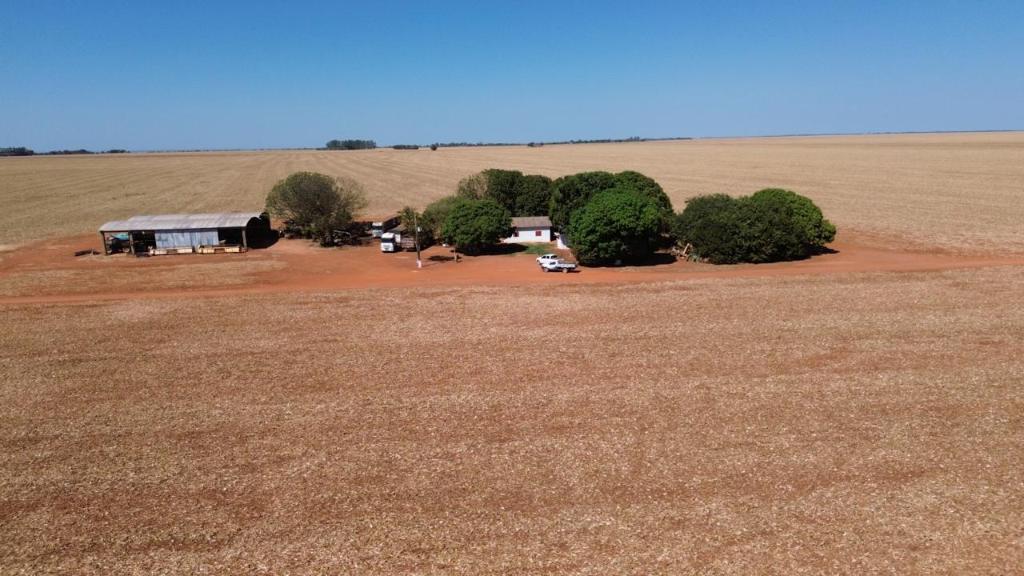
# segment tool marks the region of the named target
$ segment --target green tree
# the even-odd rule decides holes
[[[598,193],[573,215],[569,228],[573,252],[579,262],[586,265],[599,265],[639,259],[650,256],[659,245],[663,220],[661,210],[655,201],[649,197],[630,189],[613,188]]]
[[[594,172],[586,172],[560,177],[553,182],[550,201],[549,214],[554,226],[565,229],[569,224],[572,213],[581,208],[597,193],[616,187],[615,176],[608,172],[596,171]]]
[[[761,190],[750,196],[750,201],[756,203],[769,203],[779,205],[793,221],[799,231],[801,243],[811,248],[822,248],[835,239],[836,227],[831,222],[824,218],[822,211],[808,198],[788,190],[770,188]]]
[[[443,241],[443,230],[444,224],[451,209],[460,199],[456,196],[447,196],[436,201],[428,205],[423,212],[421,225],[432,237],[434,241],[439,242]]]
[[[823,215],[818,207],[809,199],[787,190],[777,189],[765,189],[740,200],[747,254],[745,260],[749,262],[770,262],[803,259],[819,252],[834,239],[835,227]]]
[[[657,204],[660,210],[665,211],[671,214],[673,209],[671,201],[660,185],[653,179],[641,173],[634,171],[623,171],[614,175],[618,187],[620,188],[632,190],[649,197]]]
[[[699,256],[717,264],[774,262],[806,258],[821,251],[835,238],[835,227],[824,218],[819,208],[809,199],[787,190],[765,189],[750,196],[734,199],[723,194],[697,197],[688,201],[685,209],[675,218],[674,232],[679,242],[692,244]]]
[[[491,199],[458,199],[451,207],[444,224],[442,234],[447,242],[454,245],[458,251],[468,254],[478,254],[488,247],[511,235],[511,216],[507,209]]]
[[[463,198],[478,199],[489,198],[506,208],[511,214],[519,216],[531,216],[546,215],[549,208],[552,182],[549,178],[538,175],[524,175],[521,171],[497,169],[488,169],[460,180],[456,195]]]
[[[482,172],[486,182],[484,195],[506,208],[511,214],[517,214],[516,204],[523,178],[523,173],[519,171],[496,169],[487,169]]]
[[[346,228],[352,221],[355,215],[366,206],[365,193],[358,183],[349,179],[341,179],[314,172],[297,172],[276,183],[268,195],[266,202],[267,212],[272,215],[289,221],[306,235],[327,244],[335,230]]]
[[[514,214],[518,216],[539,216],[548,215],[550,204],[552,184],[552,179],[542,175],[524,175],[520,181],[517,193]]]
[[[400,221],[406,232],[408,234],[417,229],[418,240],[421,247],[427,247],[432,243],[433,237],[432,231],[426,227],[423,214],[417,212],[412,207],[406,206],[398,212]]]
[[[746,258],[747,248],[741,216],[741,206],[737,200],[725,194],[715,194],[695,197],[687,201],[685,209],[673,219],[673,235],[682,246],[688,243],[695,247],[700,257],[715,263],[725,264],[741,262]]]
[[[671,201],[660,185],[650,177],[635,171],[625,171],[615,174],[604,172],[586,172],[563,177],[556,180],[553,184],[550,203],[550,215],[554,226],[565,227],[570,223],[573,213],[581,208],[597,193],[614,188],[632,191],[652,199],[658,207],[662,215],[660,227],[661,233],[667,238],[670,231],[673,214]]]

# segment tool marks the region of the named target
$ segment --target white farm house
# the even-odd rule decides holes
[[[526,217],[512,217],[513,234],[504,240],[505,243],[548,243],[552,241],[552,225],[550,219],[546,216],[530,216]]]

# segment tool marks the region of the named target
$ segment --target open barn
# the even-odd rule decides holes
[[[254,212],[238,212],[234,213],[180,214],[134,216],[125,220],[107,222],[99,228],[105,254],[122,252],[160,254],[203,252],[238,252],[246,250],[251,246],[263,244],[271,235],[270,221],[266,214]]]

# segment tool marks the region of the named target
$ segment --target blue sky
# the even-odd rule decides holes
[[[618,137],[707,136],[1024,128],[1024,2],[948,1],[911,2],[647,2],[643,1],[517,2],[374,1],[348,2],[185,2],[0,0],[0,146],[142,150],[212,148],[316,147],[333,138],[371,138],[382,144],[446,141],[518,141]]]

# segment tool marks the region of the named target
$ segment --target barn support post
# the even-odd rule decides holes
[[[242,227],[242,246],[247,249],[247,238],[246,229]]]
[[[108,244],[105,232],[100,232],[101,237],[101,241],[103,249],[104,255],[109,255],[110,253]]]
[[[129,242],[130,252],[133,256],[135,253],[135,249],[134,236],[133,232],[129,231]]]

